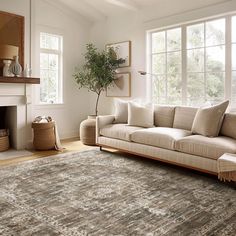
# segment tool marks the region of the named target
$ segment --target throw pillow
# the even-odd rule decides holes
[[[221,135],[230,137],[234,139],[236,139],[236,114],[234,113],[229,113],[225,114],[222,125],[220,133]]]
[[[153,106],[149,104],[150,105],[140,105],[136,103],[130,102],[128,104],[128,125],[133,126],[137,126],[146,128],[153,127],[154,125],[154,113]]]
[[[115,119],[114,123],[127,123],[128,119],[128,101],[126,101],[119,99],[115,99]]]
[[[226,101],[222,103],[211,107],[205,108],[199,108],[196,114],[193,122],[192,131],[193,134],[200,134],[204,136],[210,137],[214,137],[218,136],[220,130],[224,115],[229,103],[229,101]]]

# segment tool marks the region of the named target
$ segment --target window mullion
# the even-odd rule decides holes
[[[207,87],[206,78],[206,56],[207,58],[206,51],[206,22],[204,22],[204,69],[203,67],[204,73],[204,99],[205,103],[207,101],[207,97],[206,92],[207,92],[206,85]]]
[[[167,47],[167,29],[165,32],[165,50],[166,48],[165,56],[166,54],[165,61],[165,87],[166,85],[165,94],[165,102],[167,105],[168,101],[168,83],[167,68],[167,50],[168,52]]]
[[[226,19],[226,30],[225,47],[225,99],[227,99],[231,100],[231,88],[232,78],[231,80],[232,74],[232,70],[231,72],[232,64],[232,52],[231,35],[232,31],[231,24],[232,17],[231,16],[227,16]]]
[[[185,105],[187,104],[187,44],[186,46],[187,42],[186,25],[182,26],[182,33],[181,38],[182,46],[181,44],[182,56],[182,104]]]

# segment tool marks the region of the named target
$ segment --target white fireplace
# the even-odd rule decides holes
[[[10,139],[11,147],[18,150],[27,148],[30,146],[32,134],[31,129],[31,124],[32,120],[31,115],[31,85],[27,84],[22,84],[14,83],[10,84],[4,83],[0,83],[0,106],[7,107],[6,118],[6,123],[10,130]]]

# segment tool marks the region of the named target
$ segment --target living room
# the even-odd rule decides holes
[[[0,0],[0,169],[1,183],[0,190],[0,235],[236,235],[236,196],[235,192],[236,170],[236,56],[236,0],[92,0]]]

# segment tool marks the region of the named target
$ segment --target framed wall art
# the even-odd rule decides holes
[[[106,92],[106,96],[109,97],[130,97],[131,95],[131,76],[130,72],[121,72],[123,73],[118,73],[116,74],[116,78],[112,84],[107,88]]]
[[[112,48],[116,54],[117,58],[120,58],[125,59],[125,62],[119,65],[120,68],[125,67],[130,67],[131,65],[131,41],[123,41],[125,42],[120,42],[111,44],[107,44],[106,47],[107,48]]]

